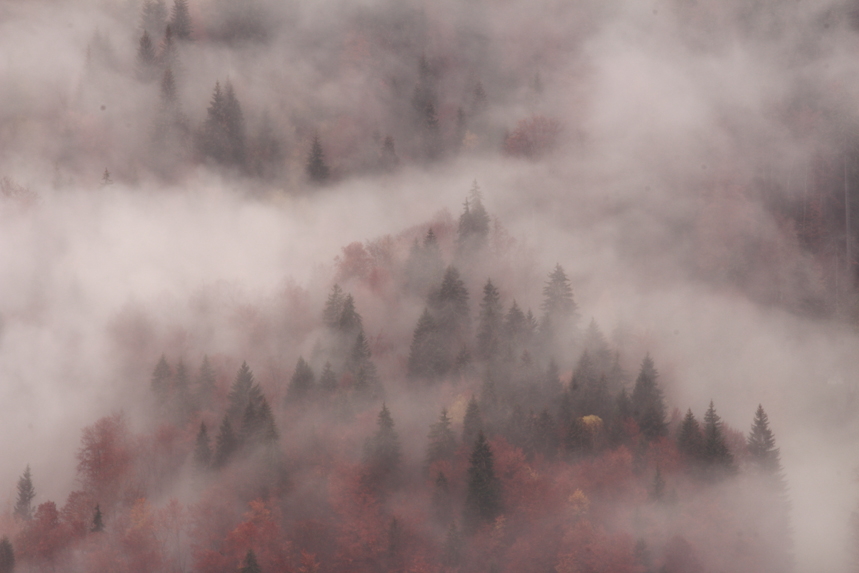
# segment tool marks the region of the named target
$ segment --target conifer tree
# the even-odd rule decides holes
[[[301,357],[299,357],[295,370],[287,390],[287,401],[295,402],[300,401],[308,397],[314,391],[315,376],[309,364]]]
[[[486,360],[490,360],[498,354],[502,332],[503,320],[503,310],[497,288],[492,283],[490,279],[483,288],[483,298],[480,305],[477,334],[477,352],[480,357]]]
[[[380,490],[393,481],[399,470],[402,454],[398,435],[394,428],[394,420],[384,403],[377,419],[377,429],[374,435],[366,441],[364,448],[364,461],[367,471],[366,475],[369,487]]]
[[[645,437],[651,440],[656,439],[667,434],[666,410],[661,389],[657,385],[658,374],[656,370],[652,359],[648,353],[644,359],[632,393],[631,402],[634,418]]]
[[[428,438],[429,442],[427,450],[426,463],[428,467],[434,462],[438,460],[451,459],[456,451],[456,439],[451,427],[451,421],[447,414],[447,410],[443,409],[437,422],[431,425]]]
[[[514,299],[505,317],[503,331],[505,340],[509,354],[515,355],[521,347],[525,346],[528,342],[526,334],[528,329],[525,315]]]
[[[337,390],[337,378],[331,366],[330,362],[326,362],[319,380],[319,387],[324,393],[331,394]]]
[[[224,94],[218,80],[216,82],[207,112],[207,116],[203,126],[200,143],[200,149],[203,154],[218,163],[223,164],[228,160],[229,144],[227,137],[225,102]]]
[[[425,378],[432,379],[443,375],[449,368],[448,358],[435,321],[426,307],[418,322],[414,332],[408,359],[408,373],[411,378]]]
[[[323,312],[323,323],[328,327],[334,329],[338,328],[341,315],[344,309],[345,296],[339,285],[334,284],[325,305]]]
[[[477,437],[483,430],[483,421],[476,397],[473,394],[467,406],[463,422],[463,429],[462,438],[463,442],[470,447],[474,444]]]
[[[165,29],[158,56],[158,61],[162,68],[168,68],[177,70],[180,68],[178,59],[178,55],[174,41],[172,27],[168,24]]]
[[[249,402],[260,397],[261,392],[254,380],[253,374],[246,362],[243,362],[237,373],[235,380],[228,395],[228,407],[227,414],[233,420],[240,421]]]
[[[460,255],[469,255],[479,252],[488,242],[490,219],[483,205],[479,186],[475,180],[468,198],[465,202],[463,210],[458,222],[457,248]]]
[[[254,552],[252,549],[248,549],[247,553],[244,560],[243,564],[240,570],[240,573],[262,573],[262,570],[258,563]]]
[[[723,435],[721,418],[717,415],[712,400],[704,417],[704,437],[702,453],[702,458],[711,478],[718,479],[734,471],[733,456],[728,448]]]
[[[442,338],[448,341],[448,350],[455,343],[464,343],[468,338],[471,326],[468,303],[469,295],[457,269],[451,265],[446,270],[440,287],[429,296],[429,308],[436,323]]]
[[[92,523],[90,528],[90,532],[94,533],[98,533],[103,532],[104,528],[103,517],[99,504],[97,504],[94,510],[93,518]]]
[[[215,450],[212,461],[213,467],[220,468],[225,467],[239,447],[239,441],[233,430],[229,417],[225,416],[219,429],[215,444]]]
[[[323,184],[327,182],[330,176],[330,170],[326,162],[324,151],[318,134],[315,134],[312,141],[311,148],[308,157],[306,167],[307,174],[311,182],[317,184]]]
[[[170,385],[172,376],[172,372],[168,364],[163,353],[153,372],[150,383],[152,391],[156,398],[159,404],[163,405],[167,400],[171,390]]]
[[[224,96],[224,106],[225,128],[229,154],[228,163],[237,166],[244,166],[246,158],[246,140],[244,118],[232,83],[228,80],[225,85]]]
[[[141,28],[151,36],[155,37],[159,37],[164,31],[167,18],[167,9],[164,0],[145,0],[142,7],[141,14]]]
[[[144,30],[139,41],[137,53],[137,74],[139,79],[147,81],[154,78],[157,62],[157,54],[151,38],[148,32]]]
[[[432,500],[433,513],[438,523],[443,524],[449,523],[452,517],[452,501],[449,483],[447,478],[443,472],[439,471],[435,479]]]
[[[171,68],[167,67],[162,75],[162,78],[160,86],[160,90],[162,105],[169,107],[175,105],[177,97],[175,79]]]
[[[655,474],[649,494],[652,501],[660,502],[664,499],[666,484],[661,472],[659,465],[657,465]]]
[[[494,472],[493,453],[482,431],[478,435],[470,459],[468,474],[467,494],[463,522],[473,531],[482,522],[488,522],[494,520],[501,510],[500,487]]]
[[[191,41],[192,25],[187,0],[175,0],[172,8],[170,24],[177,39],[181,41]]]
[[[17,498],[14,510],[15,517],[24,521],[29,521],[33,513],[32,501],[36,495],[32,480],[31,473],[29,465],[27,465],[25,471],[19,479],[17,486]]]
[[[759,403],[747,441],[750,461],[756,472],[779,479],[783,480],[779,449],[775,445],[775,438],[769,427],[768,417],[761,405]]]
[[[540,323],[540,328],[544,336],[551,339],[555,334],[556,327],[569,321],[574,327],[578,318],[577,305],[574,300],[571,283],[560,264],[556,264],[555,268],[549,275],[548,279],[543,288],[543,300],[541,307],[543,314]]]
[[[454,567],[458,565],[462,559],[462,555],[465,543],[459,530],[457,527],[456,522],[452,521],[449,525],[446,533],[442,557],[442,563],[449,567]]]
[[[210,441],[205,423],[201,422],[200,428],[196,437],[195,446],[193,457],[195,466],[200,469],[206,469],[210,466],[212,459],[212,453],[210,445]]]
[[[345,335],[350,336],[357,335],[358,331],[362,331],[362,318],[355,308],[354,298],[349,293],[343,301],[343,303],[337,326],[338,330]]]
[[[207,406],[209,403],[214,393],[216,381],[216,377],[207,355],[204,355],[196,382],[197,388],[196,392],[201,406]]]
[[[395,171],[399,164],[399,159],[396,152],[394,139],[390,134],[384,138],[382,149],[380,153],[379,164],[380,169],[387,172]]]
[[[547,408],[543,408],[539,416],[533,416],[531,424],[531,440],[530,438],[531,449],[536,453],[541,454],[548,459],[552,459],[556,456],[558,448],[558,441],[557,428],[553,419]]]
[[[4,536],[0,541],[0,573],[13,573],[15,566],[15,558],[13,548],[8,536]]]
[[[691,462],[695,463],[701,460],[703,456],[703,436],[699,424],[691,410],[692,409],[688,409],[679,429],[677,437],[677,445],[678,451],[682,454]]]

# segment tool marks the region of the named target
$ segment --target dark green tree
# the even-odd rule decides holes
[[[319,380],[319,386],[322,392],[329,394],[333,394],[337,389],[337,379],[329,361],[325,363],[325,364]]]
[[[715,479],[721,478],[735,471],[732,455],[725,441],[721,419],[716,413],[712,400],[704,417],[704,426],[703,430],[704,436],[702,455],[702,459],[708,472],[708,477]]]
[[[14,510],[15,517],[26,522],[31,519],[33,512],[32,501],[36,494],[32,479],[30,468],[28,464],[24,472],[18,481],[17,488],[17,498]]]
[[[261,390],[254,380],[253,374],[246,362],[243,362],[237,373],[236,377],[228,395],[228,405],[227,414],[234,421],[239,422],[241,419],[249,402],[258,400],[261,395]]]
[[[414,332],[408,359],[408,373],[411,378],[420,378],[433,379],[444,375],[448,370],[450,366],[443,341],[440,336],[436,323],[429,311],[426,307],[418,322]]]
[[[429,295],[429,308],[443,339],[448,341],[448,355],[452,354],[451,350],[469,339],[471,325],[468,301],[469,297],[468,292],[455,266],[449,266],[445,272],[442,282],[439,288]]]
[[[315,384],[315,377],[313,371],[308,363],[301,357],[299,357],[295,370],[288,387],[286,397],[288,402],[295,402],[300,401],[308,397],[313,393]]]
[[[439,524],[448,524],[452,518],[453,512],[453,503],[448,480],[444,473],[439,471],[435,480],[432,498],[432,505],[434,516]]]
[[[156,51],[148,32],[144,30],[139,41],[137,53],[136,70],[138,78],[145,81],[154,80],[157,76],[157,64],[158,60]]]
[[[92,523],[90,528],[90,532],[94,533],[98,533],[103,532],[104,528],[103,517],[99,504],[97,504],[94,510],[93,518]]]
[[[457,249],[459,254],[465,256],[475,254],[485,247],[488,241],[490,219],[482,203],[482,198],[478,184],[475,180],[468,198],[465,202],[463,210],[458,222]]]
[[[631,402],[634,418],[645,437],[651,440],[667,435],[666,409],[661,389],[657,385],[658,374],[656,370],[652,359],[648,353],[643,360],[639,374],[636,380],[631,398]]]
[[[530,442],[531,448],[533,452],[544,456],[548,459],[552,459],[556,456],[559,444],[558,431],[555,422],[552,417],[547,408],[544,408],[539,416],[532,417],[530,424],[531,433]]]
[[[470,459],[468,475],[467,493],[463,521],[472,532],[480,523],[494,520],[501,510],[501,502],[500,487],[494,472],[493,453],[482,431],[478,435]]]
[[[768,417],[761,405],[759,403],[747,441],[750,463],[756,472],[783,481],[783,472],[780,460],[780,450],[775,445],[775,439],[773,433],[769,427]]]
[[[480,305],[477,333],[477,354],[486,361],[498,356],[503,328],[503,308],[500,302],[500,297],[497,288],[492,284],[491,280],[487,280],[483,290],[483,298]]]
[[[204,407],[209,405],[215,390],[216,380],[216,376],[214,370],[211,365],[207,355],[204,355],[197,379],[197,387],[196,391],[199,404]]]
[[[311,148],[307,160],[306,168],[307,174],[311,182],[317,184],[323,184],[327,182],[330,176],[330,170],[326,162],[324,151],[318,134],[315,134],[312,141]]]
[[[476,398],[473,394],[467,406],[463,422],[463,428],[462,437],[463,443],[470,447],[474,444],[477,437],[483,430],[483,421],[479,406]]]
[[[225,416],[220,426],[218,434],[215,441],[215,449],[212,462],[213,467],[217,468],[221,468],[227,465],[230,460],[237,451],[239,447],[239,441],[233,430],[229,417]]]
[[[323,312],[323,323],[330,328],[337,329],[340,321],[341,315],[344,309],[345,296],[339,285],[335,284],[332,288],[325,305]],[[354,310],[354,300],[353,302],[353,312]]]
[[[171,18],[170,23],[176,38],[181,41],[191,41],[192,24],[189,12],[187,0],[175,0],[171,12]]]
[[[152,391],[159,405],[164,405],[168,401],[171,390],[172,371],[163,353],[153,372],[150,383]]]
[[[15,566],[15,559],[12,545],[8,537],[4,536],[0,541],[0,573],[13,573]]]
[[[357,335],[359,331],[362,331],[362,318],[355,308],[354,298],[349,293],[344,299],[337,325],[338,330],[345,335],[349,336],[353,336]]]
[[[226,135],[229,147],[228,150],[228,163],[238,166],[244,165],[246,157],[246,140],[244,119],[243,114],[232,83],[228,80],[225,85],[224,96],[224,111]]]
[[[443,409],[437,422],[431,425],[428,437],[429,443],[427,448],[426,463],[428,468],[436,460],[452,459],[456,449],[456,439],[451,426],[451,421],[447,414],[447,410]]]
[[[200,428],[197,435],[195,443],[195,447],[193,456],[194,464],[198,469],[208,469],[212,460],[212,453],[210,445],[210,441],[205,423],[201,422]]]
[[[703,456],[703,436],[699,424],[691,410],[692,409],[688,409],[679,429],[677,436],[677,447],[679,452],[690,462],[694,464],[700,461]]]
[[[242,567],[240,569],[240,573],[262,573],[262,570],[258,563],[254,552],[252,549],[248,549],[247,553],[244,560]]]
[[[367,439],[364,448],[364,462],[366,469],[367,484],[377,491],[381,491],[395,480],[399,471],[402,455],[401,448],[398,435],[394,428],[394,420],[384,403],[377,419],[377,429],[374,435]]]
[[[540,328],[544,335],[549,338],[553,337],[557,328],[566,323],[571,323],[574,327],[578,318],[578,307],[573,297],[573,293],[570,281],[560,264],[556,264],[555,268],[549,275],[548,279],[543,288],[543,300],[541,307],[543,314],[540,324]]]

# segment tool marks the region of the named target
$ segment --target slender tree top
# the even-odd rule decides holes
[[[773,433],[769,427],[768,417],[761,404],[756,411],[753,423],[747,441],[748,448],[751,460],[758,470],[764,473],[774,475],[782,471],[780,460],[780,450],[775,445],[775,439]]]

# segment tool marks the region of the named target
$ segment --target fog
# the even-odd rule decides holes
[[[615,342],[624,341],[626,368],[634,371],[646,351],[655,358],[670,410],[691,408],[699,417],[712,399],[727,425],[746,434],[759,402],[769,414],[789,484],[798,571],[846,572],[856,543],[847,527],[857,500],[856,373],[859,366],[854,259],[844,263],[844,214],[836,199],[845,182],[859,189],[856,146],[857,36],[852,5],[818,1],[690,5],[670,1],[613,3],[518,2],[250,2],[265,25],[247,39],[218,37],[217,1],[189,0],[194,42],[180,45],[176,74],[179,108],[191,134],[179,143],[152,144],[160,83],[135,77],[141,3],[134,0],[4,0],[0,7],[0,177],[9,178],[0,197],[0,436],[0,483],[11,508],[20,472],[30,463],[40,500],[63,500],[74,488],[80,430],[116,410],[143,429],[151,372],[160,355],[187,356],[195,369],[202,354],[228,356],[227,365],[247,359],[261,381],[283,385],[298,355],[310,353],[318,336],[290,335],[320,316],[346,244],[422,234],[433,221],[455,221],[475,180],[505,248],[506,264],[486,264],[506,306],[514,299],[537,312],[546,275],[559,262],[570,276],[584,327],[592,317]],[[211,161],[196,144],[216,80],[234,84],[250,142],[268,121],[281,141],[280,154],[262,177]],[[486,88],[488,108],[469,119],[477,144],[427,159],[407,115],[421,55],[434,67],[440,129],[446,142],[454,140],[457,108],[469,106],[477,80]],[[368,333],[410,338],[421,304],[404,302],[405,316],[393,317],[383,297],[352,284]],[[531,115],[547,116],[560,124],[558,144],[533,158],[504,152],[505,136]],[[826,247],[810,248],[795,225],[815,189],[828,200]],[[313,134],[320,136],[333,174],[325,185],[308,183],[305,166]],[[401,164],[391,172],[375,168],[382,137],[393,135]],[[466,273],[473,314],[487,276]],[[424,432],[427,413],[401,431]],[[93,46],[95,31],[105,36],[109,51]],[[560,358],[566,380],[576,357]]]

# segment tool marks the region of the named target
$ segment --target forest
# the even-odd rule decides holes
[[[595,573],[839,572],[859,569],[857,358],[859,354],[856,238],[859,233],[859,69],[859,6],[851,2],[584,3],[499,1],[5,0],[0,9],[0,131],[0,427],[1,432],[0,572],[510,572]]]

